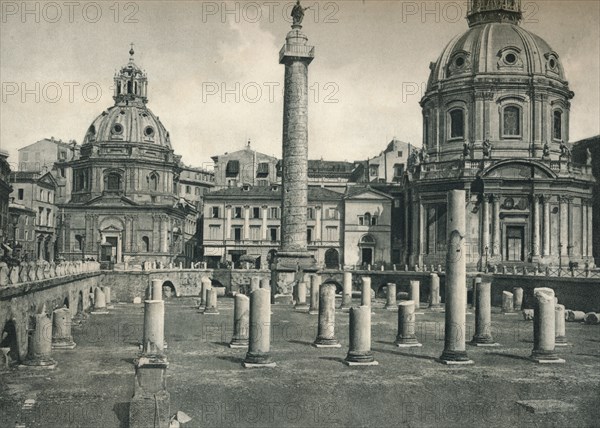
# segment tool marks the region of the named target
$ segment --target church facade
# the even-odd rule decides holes
[[[560,56],[542,39],[518,25],[522,17],[520,0],[472,0],[468,7],[469,30],[450,41],[436,62],[431,63],[427,89],[421,101],[423,120],[423,150],[411,157],[403,185],[404,259],[411,266],[444,264],[446,256],[447,192],[452,189],[465,189],[467,194],[467,265],[469,269],[486,270],[501,265],[526,264],[551,267],[594,266],[592,251],[592,189],[594,180],[590,166],[573,162],[569,140],[570,107],[574,94],[569,88]]]
[[[147,76],[134,62],[132,48],[129,61],[114,77],[114,105],[99,115],[88,128],[78,158],[68,163],[72,173],[71,199],[60,207],[60,255],[68,259],[92,258],[108,264],[140,264],[144,261],[173,262],[190,262],[195,246],[197,208],[179,195],[178,183],[182,168],[181,157],[175,154],[172,148],[169,133],[148,106]]]

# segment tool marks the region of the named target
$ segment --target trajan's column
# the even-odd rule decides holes
[[[308,37],[301,31],[305,8],[298,1],[292,11],[293,22],[292,29],[287,35],[285,44],[280,52],[279,62],[285,66],[282,150],[282,200],[281,245],[272,267],[272,291],[290,295],[295,281],[299,279],[297,272],[317,271],[314,258],[307,251],[307,204],[308,182],[307,172],[308,156],[308,67],[314,57],[314,47],[307,45]]]

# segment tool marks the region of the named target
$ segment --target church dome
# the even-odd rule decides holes
[[[566,85],[565,74],[557,53],[541,38],[517,25],[521,17],[520,3],[501,0],[473,0],[468,17],[470,29],[453,39],[445,48],[436,63],[432,63],[428,89],[434,89],[438,82],[477,76],[494,75],[494,77],[505,75],[539,76],[557,80]]]
[[[86,133],[83,144],[100,143],[119,143],[117,142],[155,145],[171,149],[169,134],[159,119],[146,105],[148,101],[147,96],[147,76],[134,62],[134,52],[133,47],[129,50],[130,56],[129,62],[114,75],[114,95],[115,105],[102,113],[93,121]]]
[[[96,118],[88,129],[84,140],[84,144],[89,143],[122,142],[155,145],[171,149],[171,146],[169,134],[158,118],[146,106],[132,105],[116,105],[103,112]]]

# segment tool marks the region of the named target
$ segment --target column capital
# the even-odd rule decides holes
[[[530,195],[530,198],[533,203],[539,203],[542,198],[542,195],[538,194],[534,194]]]
[[[248,210],[250,207],[250,205],[244,205],[244,207],[243,205],[244,209]]]
[[[570,203],[573,199],[573,197],[568,195],[559,195],[558,198],[559,202],[562,203]]]
[[[491,193],[490,195],[489,193],[489,197],[491,201],[491,202],[495,203],[500,201],[501,195],[496,193]]]
[[[230,204],[228,204],[226,205],[225,206],[226,209],[231,209],[232,207],[232,205]]]
[[[320,210],[323,208],[319,205],[318,205],[314,207],[316,210]]]
[[[554,196],[555,195],[549,194],[542,194],[540,195],[543,200],[544,203],[549,203]]]
[[[261,208],[265,210],[268,209],[268,205],[262,205]]]

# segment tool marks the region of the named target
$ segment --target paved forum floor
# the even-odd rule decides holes
[[[417,329],[423,348],[402,350],[394,346],[397,314],[383,310],[383,301],[374,301],[372,347],[379,367],[351,368],[341,364],[348,347],[348,313],[337,312],[336,333],[343,347],[339,349],[317,349],[310,346],[316,335],[316,315],[295,313],[288,307],[274,306],[272,353],[277,365],[274,369],[245,369],[240,366],[246,350],[232,350],[225,345],[231,339],[233,299],[219,299],[220,315],[201,315],[193,307],[193,298],[169,300],[166,305],[166,336],[170,364],[168,382],[172,413],[180,409],[193,418],[185,427],[325,427],[442,426],[446,427],[517,426],[597,426],[600,415],[600,327],[567,323],[567,336],[572,345],[560,350],[567,363],[563,365],[537,365],[527,360],[532,348],[533,325],[519,315],[509,316],[494,312],[495,339],[503,346],[496,348],[467,347],[474,366],[450,367],[435,362],[442,350],[444,314],[428,312],[417,316]],[[73,332],[77,347],[73,350],[53,353],[59,367],[52,371],[11,370],[0,374],[0,425],[8,427],[126,427],[129,401],[133,391],[133,358],[136,354],[143,318],[143,305],[117,304],[109,315],[93,315]],[[541,399],[528,409],[516,402]],[[28,398],[36,401],[29,410],[24,404]],[[468,314],[467,322],[472,329],[474,317]]]

